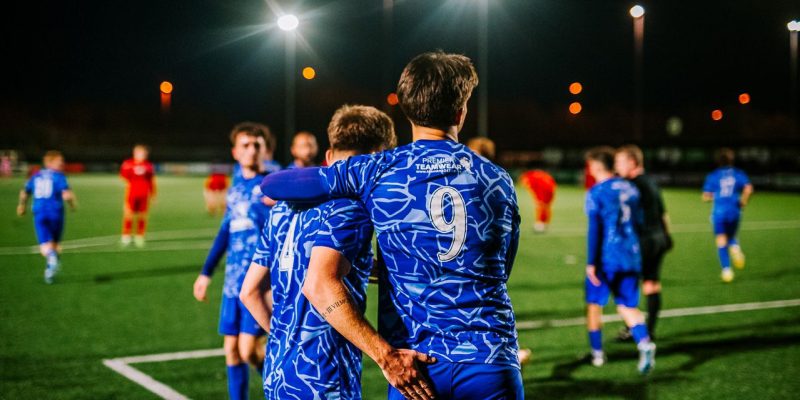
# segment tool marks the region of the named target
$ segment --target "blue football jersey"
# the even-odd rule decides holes
[[[588,264],[592,264],[606,272],[629,271],[641,271],[641,256],[638,236],[643,217],[639,204],[639,192],[631,182],[617,176],[595,184],[587,193],[585,209],[589,220],[589,238]]]
[[[371,241],[373,229],[363,205],[351,199],[337,199],[312,208],[293,208],[288,203],[280,202],[273,207],[268,222],[264,227],[253,259],[253,263],[269,268],[273,302],[273,313],[267,347],[264,387],[266,399],[361,399],[361,352],[328,324],[301,292],[307,272],[312,248],[316,246],[329,247],[342,253],[351,263],[351,269],[343,281],[362,313],[366,304],[366,290],[372,263]]]
[[[518,365],[515,319],[506,286],[519,238],[519,215],[513,182],[505,171],[457,142],[422,140],[381,153],[351,157],[319,171],[333,197],[360,197],[369,212],[385,262],[390,289],[388,294],[408,333],[407,343],[413,349],[452,362]]]
[[[63,192],[70,189],[65,176],[62,172],[49,169],[43,169],[33,175],[27,182],[25,186],[25,191],[33,196],[32,211],[35,214],[40,214],[51,213],[55,214],[63,212]]]
[[[263,163],[263,169],[266,174],[272,173],[275,172],[280,171],[282,168],[281,164],[274,160],[265,160]]]
[[[227,297],[233,297],[238,298],[246,273],[257,245],[260,232],[268,216],[269,208],[261,201],[264,197],[260,190],[259,185],[265,175],[257,175],[250,179],[239,178],[228,190],[226,199],[227,203],[226,210],[222,223],[223,227],[227,227],[229,237],[228,242],[223,295]]]
[[[750,180],[744,171],[733,167],[723,167],[717,169],[708,175],[703,186],[703,192],[709,193],[713,193],[713,208],[712,213],[715,215],[725,215],[738,214],[740,211],[740,202],[741,194],[745,186],[750,184]]]

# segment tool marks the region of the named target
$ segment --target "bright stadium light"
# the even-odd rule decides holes
[[[787,25],[789,31],[794,32],[799,32],[800,30],[800,21],[795,20],[791,20]]]
[[[639,5],[636,5],[630,9],[630,15],[634,18],[638,18],[642,17],[645,13],[645,11],[643,7]]]
[[[278,26],[281,30],[287,31],[291,31],[297,28],[299,24],[299,20],[295,15],[291,14],[287,14],[278,18],[277,22]]]

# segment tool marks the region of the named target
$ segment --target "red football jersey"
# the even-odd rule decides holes
[[[217,173],[213,173],[206,179],[206,188],[212,191],[224,191],[228,186],[227,176],[225,174]]]
[[[546,172],[541,170],[534,170],[523,173],[522,179],[528,188],[534,195],[536,199],[545,203],[549,203],[552,201],[556,187],[556,183],[553,177]]]
[[[128,183],[128,195],[132,197],[155,195],[154,168],[153,164],[148,161],[139,162],[133,159],[128,159],[123,162],[120,170],[120,174]]]

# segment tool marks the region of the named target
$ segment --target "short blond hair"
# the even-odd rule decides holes
[[[633,144],[628,144],[630,145],[625,145],[620,147],[616,150],[616,154],[620,154],[620,153],[624,154],[630,158],[635,162],[637,166],[643,166],[644,161],[643,158],[643,154],[642,150],[638,146]]]
[[[47,164],[56,159],[57,158],[64,158],[62,153],[60,151],[54,150],[49,150],[44,154],[43,159],[43,164]]]
[[[397,142],[393,122],[388,115],[374,107],[361,105],[343,105],[334,113],[328,126],[328,137],[330,145],[333,150],[355,151],[360,154],[364,154],[374,151],[392,148],[396,146]]]

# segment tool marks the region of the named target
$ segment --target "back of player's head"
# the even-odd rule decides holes
[[[632,144],[628,144],[630,145],[625,145],[620,147],[616,150],[616,154],[623,154],[635,162],[636,166],[643,166],[643,153],[641,149],[638,145]]]
[[[615,153],[614,149],[609,146],[599,146],[590,149],[586,152],[585,159],[588,161],[593,161],[601,163],[605,170],[610,172],[614,170],[614,157]]]
[[[270,149],[274,149],[275,145],[275,139],[270,132],[269,128],[265,125],[254,122],[247,121],[236,124],[230,132],[230,140],[233,146],[236,144],[236,138],[241,134],[257,138],[261,137],[265,139],[265,145]]]
[[[401,74],[397,89],[397,93],[402,110],[408,119],[417,126],[444,129],[457,124],[457,114],[465,105],[475,87],[478,83],[478,76],[472,63],[466,56],[454,54],[447,54],[441,51],[420,54],[410,61]]]
[[[58,159],[62,159],[63,161],[63,156],[61,152],[56,150],[49,150],[44,154],[43,159],[43,163],[45,166],[49,164]]]
[[[722,167],[733,166],[735,159],[735,154],[733,150],[729,148],[721,148],[716,151],[714,158],[717,165]]]
[[[344,105],[334,113],[328,126],[328,136],[331,149],[338,151],[354,151],[360,154],[364,154],[394,147],[397,142],[393,122],[389,116],[374,107],[361,105]]]
[[[484,137],[478,137],[470,139],[467,143],[467,146],[474,152],[488,159],[493,160],[495,157],[495,143],[491,139]]]

